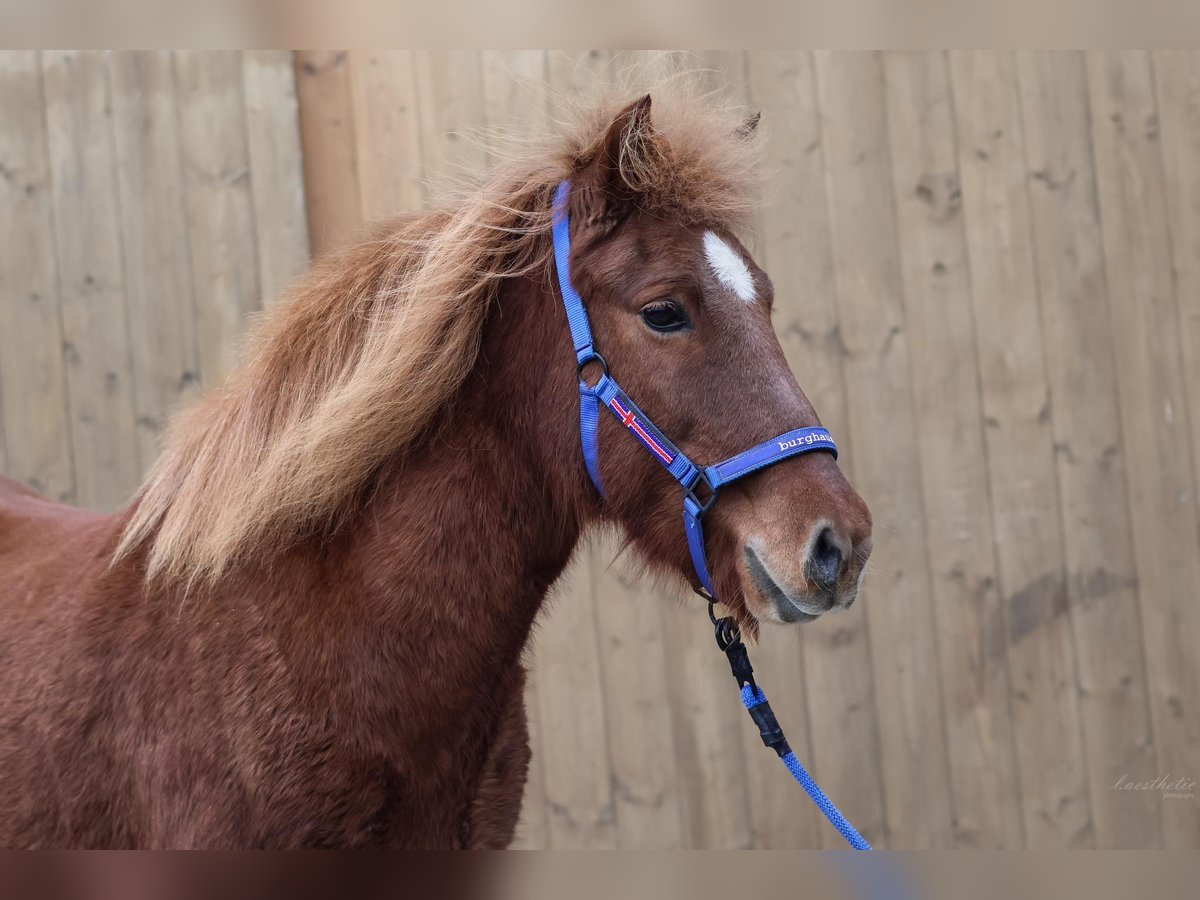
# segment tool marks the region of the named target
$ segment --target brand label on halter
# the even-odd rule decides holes
[[[777,441],[778,449],[781,451],[822,443],[831,445],[835,442],[829,434],[819,433],[811,433],[785,441]]]

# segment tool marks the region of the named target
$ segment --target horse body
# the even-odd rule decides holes
[[[574,391],[569,371],[551,378],[530,363],[550,338],[540,290],[527,280],[508,285],[497,300],[506,310],[486,332],[479,365],[449,414],[397,465],[378,474],[354,528],[316,538],[201,592],[147,585],[138,556],[109,564],[128,513],[101,517],[46,501],[10,480],[0,486],[0,660],[0,844],[4,846],[233,847],[505,846],[515,827],[529,754],[519,658],[544,595],[567,563],[587,515],[581,482],[554,484],[539,456],[570,452],[571,429],[543,411],[565,408],[546,393]]]
[[[49,503],[10,481],[0,486],[0,845],[35,847],[503,847],[513,836],[529,758],[520,658],[540,607],[585,530],[598,520],[618,525],[643,560],[679,578],[695,579],[679,513],[679,488],[611,416],[599,424],[605,497],[591,485],[581,458],[580,395],[561,298],[552,279],[551,204],[556,185],[570,178],[571,271],[609,363],[658,424],[697,462],[718,460],[791,429],[819,426],[769,323],[773,288],[732,231],[753,217],[749,131],[737,120],[683,103],[663,136],[650,123],[647,97],[616,114],[600,108],[562,145],[517,160],[455,209],[393,222],[359,245],[324,261],[263,319],[234,375],[175,421],[154,471],[129,510],[103,517]],[[704,530],[715,593],[751,633],[760,621],[801,622],[853,602],[870,545],[870,514],[827,453],[814,453],[727,485]]]

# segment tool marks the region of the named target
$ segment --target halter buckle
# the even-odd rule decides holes
[[[700,518],[713,508],[719,496],[719,489],[713,486],[707,475],[703,470],[699,470],[697,477],[690,485],[683,485],[685,496],[693,502],[697,508],[696,517]],[[708,498],[703,501],[695,489],[703,484],[708,493]]]

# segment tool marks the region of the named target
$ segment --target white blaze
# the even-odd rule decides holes
[[[756,291],[753,278],[744,260],[730,245],[712,231],[706,231],[703,240],[706,257],[713,272],[721,283],[736,294],[740,299],[747,303],[754,303],[756,299]]]

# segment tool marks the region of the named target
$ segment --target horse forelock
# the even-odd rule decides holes
[[[550,204],[554,186],[589,163],[630,88],[609,89],[610,99],[575,105],[549,138],[515,142],[492,175],[447,210],[406,217],[381,226],[364,242],[323,260],[255,325],[235,373],[173,421],[162,453],[141,490],[115,558],[145,552],[147,575],[193,582],[219,577],[241,560],[260,558],[352,516],[374,471],[418,439],[458,391],[474,365],[488,308],[501,280],[550,268]],[[665,220],[746,225],[756,202],[758,144],[738,129],[742,114],[716,94],[696,90],[697,77],[682,75],[650,87],[657,152],[624,174],[645,208],[659,211]]]

